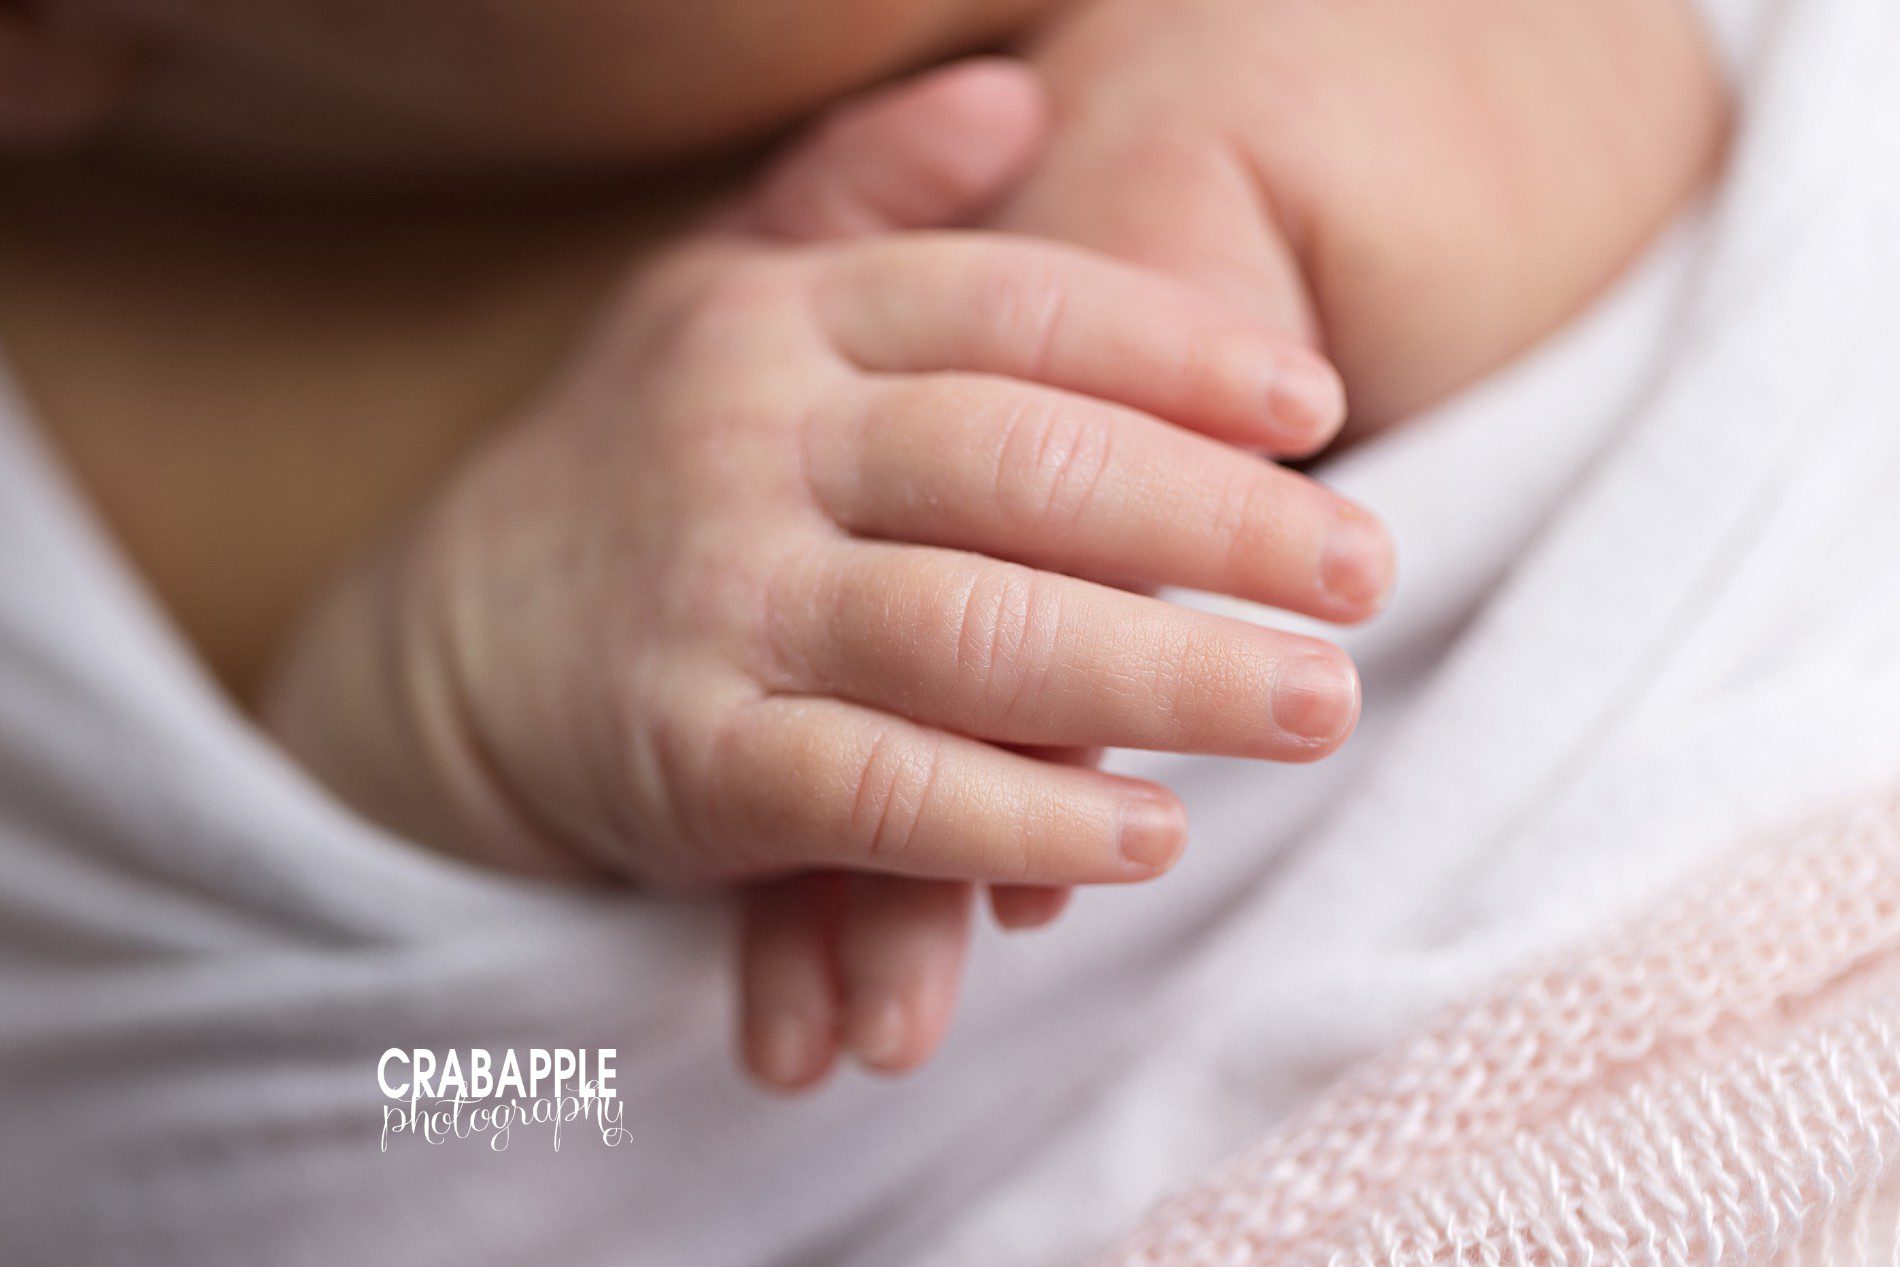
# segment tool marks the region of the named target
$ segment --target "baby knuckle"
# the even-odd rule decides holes
[[[638,848],[640,878],[657,885],[696,881],[714,862],[715,845],[725,836],[719,797],[711,794],[708,776],[712,757],[724,741],[724,726],[711,726],[697,710],[681,707],[679,697],[646,674],[635,674],[621,686],[617,723],[603,729],[602,738],[613,757],[611,774],[601,781],[614,790],[606,819],[629,848]]]
[[[894,732],[887,732],[875,740],[859,769],[849,817],[850,838],[859,842],[867,859],[896,865],[914,854],[920,830],[932,808],[943,760],[943,741],[933,738],[917,744],[906,744]]]
[[[1205,718],[1207,700],[1228,695],[1219,685],[1228,675],[1221,656],[1213,651],[1206,638],[1183,632],[1152,659],[1145,685],[1144,701],[1151,712],[1157,737],[1163,745],[1177,745],[1183,742]],[[1243,706],[1251,702],[1235,697]]]
[[[735,341],[762,324],[796,311],[797,271],[788,261],[757,257],[704,273],[675,312],[672,324],[676,340],[688,346],[702,346],[715,350],[729,350]]]
[[[1026,568],[1003,565],[978,577],[968,587],[962,604],[956,649],[956,676],[973,724],[992,733],[1009,733],[1043,695],[1059,643],[1062,614],[1061,599],[1047,576]]]
[[[1279,557],[1275,545],[1280,536],[1279,525],[1282,515],[1279,496],[1271,483],[1252,471],[1229,480],[1216,499],[1212,519],[1212,544],[1218,552],[1223,573],[1231,578],[1259,572],[1262,561]]]
[[[693,823],[693,860],[702,880],[731,881],[784,870],[794,842],[805,838],[805,823],[787,821],[786,790],[794,786],[804,792],[823,783],[826,758],[821,745],[803,733],[771,697],[755,697],[719,706],[712,717],[694,725],[679,763],[691,772],[681,796]]]
[[[1009,251],[1000,254],[976,273],[977,296],[975,310],[981,323],[1016,370],[1027,378],[1040,379],[1048,375],[1067,306],[1067,289],[1057,264],[1030,251]]]
[[[770,567],[761,569],[752,633],[744,666],[754,681],[769,690],[794,690],[805,684],[822,683],[826,676],[811,647],[812,633],[848,627],[852,594],[830,562],[823,544],[813,542],[773,555]]]
[[[1036,401],[1020,403],[1006,422],[996,456],[995,497],[1005,513],[1032,531],[1060,531],[1074,528],[1085,516],[1108,474],[1113,448],[1112,432],[1106,425],[1061,401]]]

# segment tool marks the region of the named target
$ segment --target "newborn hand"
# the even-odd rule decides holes
[[[1356,428],[1384,424],[1432,403],[1509,359],[1556,327],[1622,270],[1713,170],[1724,137],[1725,95],[1689,0],[1599,0],[1577,5],[1513,0],[1085,0],[1031,52],[1052,94],[1056,123],[1050,150],[993,225],[1074,242],[1165,270],[1213,290],[1283,333],[1325,351],[1345,380]]]
[[[1184,844],[1182,810],[1167,790],[1029,751],[1119,745],[1309,761],[1337,747],[1356,719],[1358,687],[1350,662],[1330,644],[1184,610],[1126,589],[1171,584],[1221,591],[1334,620],[1364,618],[1382,601],[1391,561],[1382,528],[1326,489],[1235,446],[1306,452],[1338,424],[1337,398],[1275,395],[1274,384],[1326,378],[1307,354],[1176,282],[1072,248],[989,234],[905,231],[815,244],[791,241],[890,222],[951,222],[987,198],[1025,154],[1020,116],[1001,153],[962,150],[944,129],[888,170],[853,153],[847,126],[787,162],[751,206],[643,268],[536,414],[477,454],[392,548],[345,586],[286,667],[268,714],[287,745],[358,807],[422,841],[528,874],[603,873],[668,887],[842,870],[939,881],[1058,885],[1143,881],[1168,868]],[[747,958],[752,1063],[786,1086],[811,1080],[832,1060],[838,1008],[821,879],[773,888]],[[856,944],[883,970],[902,947],[943,933],[943,889],[891,889]],[[883,984],[924,1017],[890,1063],[922,1058],[948,1015],[940,960]],[[919,106],[955,109],[956,72],[876,117],[915,137]]]

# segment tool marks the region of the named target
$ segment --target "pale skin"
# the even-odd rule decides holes
[[[1100,0],[1071,9],[1031,50],[1057,112],[1050,147],[989,224],[1085,244],[1192,281],[1290,340],[1325,351],[1345,376],[1359,433],[1400,419],[1517,354],[1576,310],[1697,191],[1719,158],[1727,102],[1699,30],[1684,6],[1631,0],[1592,4],[1386,4],[1373,0]],[[754,1011],[773,1006],[793,963],[834,961],[844,986],[836,1029],[861,1062],[887,1071],[913,1067],[940,1036],[967,940],[969,894],[962,888],[899,878],[825,889],[806,880],[753,903],[747,963]],[[1005,927],[1035,927],[1059,915],[1066,893],[1054,887],[992,886],[992,909]],[[807,1011],[824,1003],[812,970],[800,1004]]]
[[[1054,915],[1065,884],[1136,880],[1164,866],[1180,843],[1179,807],[1163,792],[1093,772],[1085,750],[1104,743],[1309,760],[1349,729],[1356,693],[1295,690],[1302,707],[1274,713],[1279,666],[1317,658],[1343,670],[1325,645],[1210,624],[1130,592],[1158,582],[1232,591],[1333,620],[1370,614],[1391,575],[1389,553],[1363,554],[1343,604],[1323,582],[1330,533],[1375,522],[1246,451],[1304,453],[1326,442],[1341,418],[1336,381],[1314,350],[1338,360],[1365,427],[1440,397],[1535,340],[1604,283],[1701,181],[1720,147],[1722,96],[1684,6],[1611,0],[1599,6],[1106,0],[1076,7],[1033,48],[1055,114],[1046,149],[1034,101],[995,79],[947,98],[837,128],[780,167],[742,227],[692,244],[623,292],[587,356],[501,434],[322,606],[280,673],[272,718],[290,746],[358,806],[425,840],[531,871],[591,866],[656,884],[795,874],[751,887],[743,958],[744,1050],[749,1067],[774,1086],[809,1085],[843,1047],[870,1067],[911,1068],[933,1049],[948,1024],[973,883],[993,889],[999,918],[1031,926]],[[558,76],[580,95],[543,118],[486,115],[481,73],[403,78],[404,91],[360,93],[389,68],[359,49],[299,51],[304,3],[252,7],[274,36],[192,43],[226,16],[210,3],[175,5],[167,20],[183,55],[162,65],[130,108],[73,86],[119,86],[125,68],[69,49],[123,49],[119,10],[167,5],[75,5],[77,25],[105,23],[115,38],[70,40],[36,135],[56,138],[108,118],[153,149],[304,169],[378,172],[425,151],[476,167],[664,152],[737,136],[907,59],[997,32],[1035,7],[895,5],[812,82],[700,68],[708,97],[727,104],[681,112],[675,95],[635,109],[618,88],[629,52]],[[365,613],[407,612],[411,627],[448,590],[465,628],[435,648],[452,675],[420,673],[408,710],[334,684],[365,679],[388,624]],[[1199,295],[1099,256],[904,230],[962,219],[1013,183],[996,226],[1068,239],[1192,283]],[[640,21],[641,5],[522,6],[523,27],[581,37],[539,46],[555,61],[601,55],[592,21]],[[505,567],[460,567],[553,488],[568,523]],[[746,45],[744,22],[686,29],[636,47],[675,67],[684,49],[771,58],[770,24]],[[662,304],[719,331],[719,352],[695,358],[650,332]],[[707,415],[750,450],[804,455],[802,487],[770,462],[733,464],[708,451]],[[601,416],[620,410],[662,420],[601,458]],[[544,613],[551,632],[531,656],[483,632]],[[769,395],[744,392],[729,347],[775,367]],[[957,461],[1007,436],[1030,460],[968,470]],[[1326,736],[1277,721],[1351,696]],[[1145,818],[1167,844],[1135,866],[1119,846]],[[22,370],[62,416],[57,355]],[[701,823],[689,825],[655,790],[685,777]],[[616,469],[652,491],[577,498]],[[625,707],[608,722],[563,702],[606,694]],[[629,611],[634,598],[676,593],[720,600]],[[629,553],[608,587],[597,570],[604,541]],[[112,487],[112,446],[97,447],[95,487]],[[1168,315],[1132,331],[1106,321],[1117,312]],[[1068,532],[1025,531],[1025,514],[1056,515]],[[1036,323],[1099,323],[1062,340]],[[466,381],[463,365],[444,364],[443,387]]]
[[[1188,285],[1084,251],[1003,235],[905,231],[963,217],[1024,163],[1039,117],[1033,81],[1019,68],[979,63],[868,104],[785,160],[747,204],[643,270],[539,411],[473,460],[388,553],[342,590],[285,668],[268,713],[288,746],[354,802],[410,833],[522,872],[597,871],[660,886],[694,886],[818,868],[887,878],[854,881],[835,1001],[823,945],[790,936],[818,881],[761,891],[745,952],[748,1063],[777,1086],[805,1085],[831,1062],[838,1007],[857,1031],[865,1000],[900,1009],[892,1068],[922,1058],[948,1022],[971,883],[1126,884],[1164,872],[1186,843],[1181,806],[1167,790],[1019,751],[1134,746],[1300,761],[1323,757],[1347,736],[1359,708],[1352,665],[1328,643],[1191,612],[1127,588],[1192,585],[1340,621],[1370,616],[1389,586],[1392,545],[1371,515],[1252,451],[1311,452],[1339,425],[1341,396],[1318,358]]]

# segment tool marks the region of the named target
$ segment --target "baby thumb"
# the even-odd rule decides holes
[[[1029,170],[1048,132],[1047,107],[1038,81],[1024,63],[995,57],[965,60],[840,105],[772,164],[740,213],[744,225],[758,232],[805,241],[861,236],[891,230],[949,227],[971,220],[999,199]]]

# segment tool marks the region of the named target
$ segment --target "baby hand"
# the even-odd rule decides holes
[[[1585,4],[1524,4],[1514,0],[1355,0],[1084,0],[1039,41],[1032,58],[1052,93],[1056,122],[1048,153],[990,224],[1089,246],[1206,286],[1281,332],[1323,350],[1345,378],[1356,429],[1388,423],[1439,400],[1531,346],[1611,281],[1707,178],[1722,150],[1726,93],[1689,0],[1598,0]]]
[[[805,1086],[824,1074],[841,1042],[870,1068],[897,1072],[921,1062],[938,1043],[952,1011],[968,939],[972,884],[869,873],[821,872],[752,886],[742,925],[742,1015],[746,1062],[764,1082],[786,1088]],[[813,238],[848,236],[919,223],[955,209],[942,199],[945,189],[993,187],[999,180],[970,181],[972,163],[1000,177],[1010,157],[1018,169],[1029,160],[1028,132],[1042,121],[1040,96],[1019,65],[972,62],[851,109],[781,165],[757,202],[774,231]],[[1291,441],[1287,451],[1315,447],[1328,437],[1339,418],[1338,386],[1324,364],[1294,358],[1283,364],[1274,412],[1318,421],[1306,443]],[[1060,913],[1069,891],[1060,886],[992,883],[988,893],[999,924],[1017,929],[1048,923]],[[1093,764],[1095,751],[1040,750],[1043,759]]]
[[[1337,398],[1275,395],[1275,385],[1325,378],[1307,354],[1178,283],[1075,249],[997,235],[907,231],[814,244],[786,240],[885,220],[953,222],[994,192],[1008,165],[937,143],[904,178],[836,152],[843,130],[790,163],[750,208],[640,270],[567,374],[530,418],[477,454],[390,548],[343,586],[288,662],[268,712],[284,742],[350,801],[392,826],[453,852],[532,874],[597,872],[675,887],[839,870],[939,881],[1057,885],[1143,881],[1170,866],[1184,843],[1181,807],[1166,789],[1024,751],[1119,745],[1306,761],[1332,751],[1354,724],[1358,687],[1349,661],[1330,644],[1184,610],[1131,591],[1161,584],[1216,590],[1339,621],[1370,615],[1387,588],[1391,548],[1378,524],[1324,488],[1234,446],[1306,452],[1337,425]],[[792,950],[748,961],[753,1063],[782,1085],[810,1081],[831,1061],[838,1006],[816,915],[793,900],[763,940]],[[871,950],[905,938],[902,891],[877,914]],[[935,1042],[931,1018],[890,1062]]]

